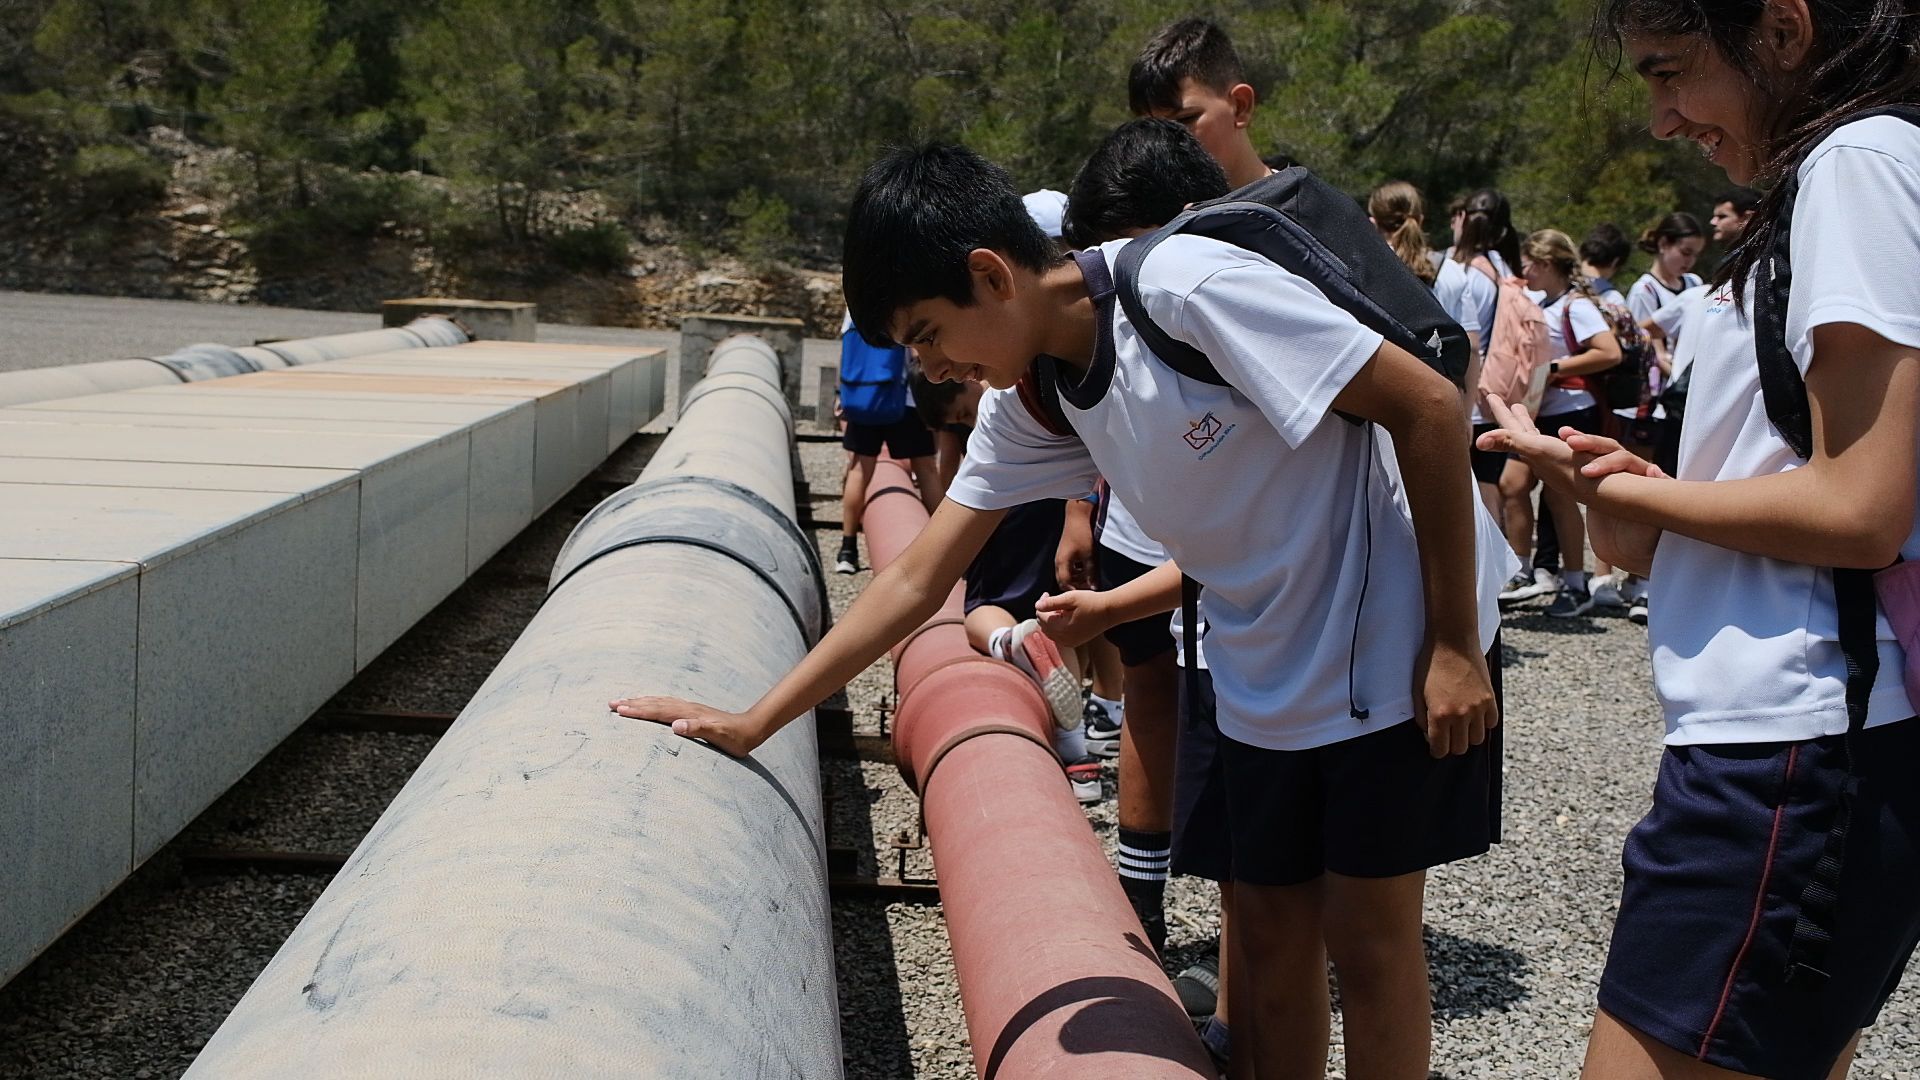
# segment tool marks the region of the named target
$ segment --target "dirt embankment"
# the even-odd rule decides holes
[[[601,273],[573,272],[508,256],[476,260],[440,251],[421,229],[396,225],[339,245],[316,243],[314,252],[298,258],[261,258],[237,217],[232,179],[246,168],[234,150],[207,147],[166,129],[151,130],[144,148],[165,166],[165,190],[133,210],[78,193],[62,170],[60,149],[32,131],[0,121],[0,288],[368,311],[389,297],[440,295],[535,301],[543,320],[658,329],[676,328],[682,313],[697,311],[801,318],[810,335],[836,337],[843,309],[837,273],[776,265],[761,269],[720,253],[696,256],[672,244],[632,242],[621,267]],[[440,186],[437,178],[409,175],[402,180]],[[566,207],[576,217],[586,208]]]

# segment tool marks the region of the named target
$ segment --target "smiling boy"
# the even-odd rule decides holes
[[[1457,387],[1258,254],[1198,236],[1170,237],[1141,266],[1139,287],[1149,315],[1169,334],[1203,351],[1230,387],[1186,381],[1152,354],[1114,303],[1110,264],[1126,241],[1059,256],[1027,215],[1005,172],[962,147],[936,145],[891,153],[866,173],[848,216],[843,283],[855,322],[870,339],[911,345],[929,377],[987,382],[967,460],[928,526],[791,673],[742,715],[657,696],[614,702],[618,710],[741,755],[842,686],[934,613],[1007,509],[1036,499],[1083,497],[1101,475],[1208,595],[1210,659],[1232,809],[1236,964],[1262,976],[1232,999],[1251,1036],[1235,1070],[1309,1068],[1297,1058],[1317,1043],[1324,1068],[1328,957],[1341,975],[1350,1068],[1364,1075],[1424,1075],[1430,1040],[1430,999],[1421,930],[1425,869],[1483,852],[1498,834],[1497,708],[1482,641],[1491,640],[1499,573],[1476,573],[1476,543],[1500,543],[1472,494]],[[1051,434],[1014,389],[1042,356],[1061,368],[1060,399],[1077,437]]]

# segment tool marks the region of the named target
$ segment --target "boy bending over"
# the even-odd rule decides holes
[[[1205,590],[1221,764],[1231,823],[1234,1075],[1316,1075],[1324,1069],[1329,1013],[1324,965],[1330,957],[1341,979],[1352,1078],[1425,1076],[1430,1044],[1430,1000],[1421,931],[1425,868],[1483,852],[1497,836],[1498,712],[1483,643],[1497,623],[1494,595],[1503,574],[1476,573],[1476,541],[1499,543],[1469,483],[1463,397],[1446,379],[1368,330],[1302,280],[1251,252],[1200,237],[1172,237],[1141,266],[1141,299],[1161,329],[1203,351],[1230,387],[1189,382],[1149,352],[1112,299],[1111,264],[1123,242],[1062,257],[1029,218],[1004,171],[961,147],[936,145],[888,154],[865,175],[849,212],[843,289],[863,335],[912,347],[930,379],[987,382],[967,460],[927,527],[795,669],[743,714],[658,696],[623,699],[613,707],[740,756],[838,689],[934,613],[1009,508],[1043,498],[1084,498],[1099,475]],[[1076,436],[1053,435],[1012,390],[1043,355],[1059,362],[1061,400]]]

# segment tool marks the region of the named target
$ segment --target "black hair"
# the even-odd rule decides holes
[[[1627,35],[1702,38],[1754,87],[1754,98],[1763,104],[1756,117],[1767,136],[1760,152],[1763,162],[1758,184],[1768,189],[1740,241],[1716,273],[1716,283],[1732,282],[1737,303],[1762,254],[1770,249],[1784,201],[1784,186],[1776,182],[1796,170],[1809,152],[1851,114],[1882,105],[1920,103],[1920,0],[1806,0],[1814,37],[1807,65],[1790,78],[1767,81],[1755,45],[1759,23],[1771,0],[1606,0],[1596,8],[1595,37],[1612,50],[1614,71],[1620,70]]]
[[[1301,161],[1289,152],[1283,151],[1278,151],[1265,155],[1261,159],[1262,163],[1271,169],[1278,171],[1302,165]]]
[[[1221,167],[1184,126],[1168,120],[1148,117],[1128,121],[1108,134],[1085,162],[1071,187],[1067,209],[1066,237],[1073,246],[1085,248],[1116,239],[1133,230],[1157,228],[1179,214],[1187,204],[1222,197],[1231,189]]]
[[[1453,253],[1454,260],[1465,265],[1488,251],[1497,252],[1505,261],[1510,272],[1517,272],[1520,264],[1520,237],[1513,227],[1510,202],[1499,191],[1490,188],[1477,191],[1468,196],[1463,208],[1465,219]]]
[[[971,251],[984,248],[996,252],[1012,264],[1040,273],[1066,258],[1033,221],[1006,171],[961,145],[933,143],[890,151],[868,168],[855,193],[844,234],[842,283],[845,302],[863,339],[879,348],[895,345],[887,328],[903,306],[938,297],[965,308],[973,303],[973,283],[967,264]]]
[[[1643,232],[1638,243],[1639,248],[1648,254],[1657,255],[1663,243],[1670,244],[1689,238],[1704,237],[1704,231],[1698,219],[1687,213],[1677,211],[1667,215]]]
[[[1226,31],[1208,19],[1190,16],[1165,26],[1148,41],[1130,68],[1128,82],[1129,108],[1136,115],[1180,108],[1180,81],[1190,79],[1222,94],[1246,80],[1242,64]]]
[[[1762,193],[1747,187],[1735,187],[1721,194],[1714,202],[1715,207],[1724,204],[1730,205],[1736,214],[1744,215],[1753,213],[1758,207],[1762,199]]]
[[[927,378],[917,362],[909,363],[908,377],[909,389],[917,413],[927,428],[933,431],[940,431],[949,425],[949,414],[965,388],[959,381],[935,382]]]
[[[1616,223],[1606,222],[1595,226],[1587,235],[1579,247],[1579,256],[1585,263],[1597,267],[1610,267],[1617,268],[1627,260],[1633,249],[1632,244]]]

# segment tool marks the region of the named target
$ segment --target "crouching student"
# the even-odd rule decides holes
[[[1325,964],[1330,957],[1342,980],[1349,1068],[1355,1077],[1425,1076],[1430,1055],[1430,997],[1421,928],[1425,868],[1483,852],[1497,836],[1498,713],[1483,644],[1500,576],[1476,572],[1476,542],[1498,543],[1489,520],[1478,539],[1460,392],[1444,378],[1356,321],[1302,280],[1244,249],[1190,235],[1163,242],[1141,267],[1140,296],[1161,329],[1201,350],[1230,386],[1190,383],[1150,353],[1114,301],[1111,264],[1121,244],[1060,256],[1028,216],[1004,171],[962,147],[938,145],[893,152],[867,171],[848,214],[843,283],[857,326],[874,340],[910,345],[930,379],[988,382],[964,465],[930,524],[791,673],[743,714],[656,696],[614,702],[620,714],[670,724],[675,732],[742,755],[846,683],[931,615],[1011,507],[1043,498],[1083,498],[1101,475],[1185,570],[1204,585],[1233,865],[1235,1076],[1315,1074],[1324,1068],[1329,1019]],[[1052,434],[1014,388],[1035,369],[1058,368],[1063,409],[1076,435]]]
[[[1067,511],[1067,502],[1050,497],[1010,508],[965,572],[965,631],[975,651],[1013,664],[1033,679],[1047,700],[1054,721],[1053,742],[1075,797],[1083,804],[1097,804],[1103,797],[1100,764],[1086,746],[1082,678],[1088,664],[1077,647],[1059,647],[1038,625],[1035,606],[1040,598],[1061,588],[1055,578],[1055,556]],[[932,383],[917,369],[909,376],[917,409],[928,428],[970,436],[984,388],[980,383]]]

